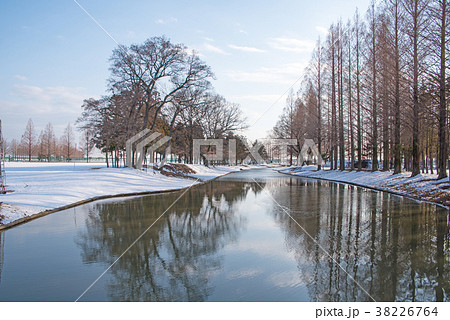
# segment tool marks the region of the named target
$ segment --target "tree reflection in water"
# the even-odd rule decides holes
[[[190,190],[162,217],[144,235],[109,271],[107,288],[109,299],[113,301],[204,301],[214,288],[209,283],[210,277],[221,269],[221,258],[218,252],[224,245],[236,239],[245,221],[233,215],[233,206],[246,197],[249,191],[256,193],[261,192],[261,187],[254,183],[241,182],[231,184],[218,181],[213,184],[207,184]],[[77,235],[76,243],[81,249],[84,263],[104,262],[106,266],[112,264],[138,236],[142,233],[179,197],[180,193],[171,193],[146,197],[136,198],[118,202],[101,202],[93,205],[85,222],[86,228]]]
[[[321,181],[304,180],[292,178],[289,185],[271,191],[281,205],[291,209],[292,216],[314,239],[307,236],[296,223],[289,218],[281,208],[276,208],[273,212],[274,217],[281,227],[286,231],[289,250],[295,253],[299,270],[307,286],[312,301],[371,301],[370,297],[345,273],[352,276],[373,297],[378,301],[448,301],[450,292],[450,230],[448,210],[424,203],[418,204],[412,201],[381,192],[375,192],[351,186]],[[325,254],[318,244],[325,248],[342,267],[345,272]]]

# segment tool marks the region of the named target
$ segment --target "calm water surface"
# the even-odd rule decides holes
[[[450,301],[450,227],[448,211],[429,204],[421,203],[384,193],[343,185],[282,175],[265,168],[232,174],[210,183],[191,189],[159,219],[160,215],[179,197],[179,193],[100,201],[50,215],[0,233],[0,301],[75,301],[149,226],[153,225],[79,301],[371,301],[370,296],[379,301]]]

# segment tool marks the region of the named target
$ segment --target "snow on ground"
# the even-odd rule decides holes
[[[419,174],[411,179],[411,172],[404,172],[394,175],[388,171],[374,171],[376,172],[360,171],[318,170],[316,166],[311,166],[295,167],[293,166],[279,170],[279,172],[300,176],[341,182],[364,186],[380,190],[388,191],[403,195],[425,200],[443,205],[450,208],[450,183],[448,178],[437,180],[437,174]]]
[[[132,168],[106,168],[105,163],[44,163],[6,162],[6,178],[7,190],[15,191],[0,196],[0,224],[6,224],[18,219],[38,213],[46,210],[53,209],[98,196],[113,195],[128,193],[169,190],[187,187],[194,183],[212,179],[230,172],[239,171],[241,167],[214,167],[210,168],[199,165],[187,165],[197,173],[189,175],[200,180],[178,177],[166,176],[155,170],[140,171]]]
[[[246,169],[245,167],[233,166],[226,166],[208,167],[201,165],[192,164],[186,165],[196,172],[195,174],[191,174],[190,176],[201,179],[203,181],[212,179],[225,174],[232,172],[239,171],[242,169]]]

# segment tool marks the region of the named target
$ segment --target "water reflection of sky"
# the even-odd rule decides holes
[[[270,213],[273,208],[273,203],[268,195],[263,192],[257,195],[249,193],[245,201],[238,203],[235,208],[235,214],[245,216],[246,221],[245,228],[237,241],[226,246],[222,252],[225,257],[221,274],[217,274],[213,281],[218,284],[209,300],[230,300],[229,295],[236,295],[234,301],[298,301],[307,300],[307,291],[302,281],[293,252],[287,252],[285,242],[285,236]]]

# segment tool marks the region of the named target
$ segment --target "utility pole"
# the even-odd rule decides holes
[[[0,119],[0,194],[5,194],[6,192],[6,183],[5,164],[4,160],[5,154],[5,148],[2,133],[2,124]]]

